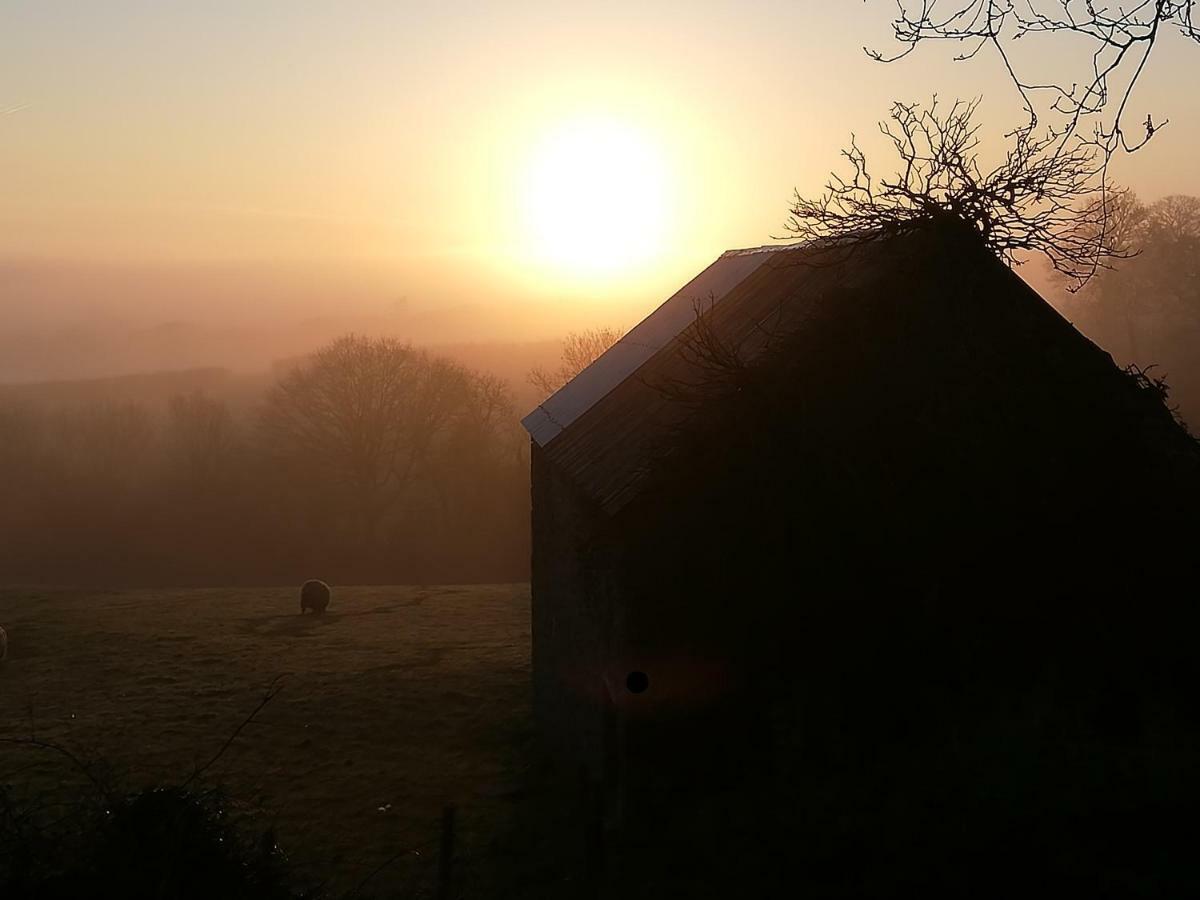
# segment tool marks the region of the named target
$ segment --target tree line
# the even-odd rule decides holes
[[[1119,257],[1109,268],[1102,268],[1081,290],[1064,298],[1060,305],[1067,317],[1124,365],[1135,365],[1166,381],[1179,412],[1195,433],[1200,427],[1200,197],[1173,194],[1148,204],[1140,201],[1134,193],[1116,194],[1110,206],[1106,242]]]
[[[275,382],[247,407],[192,389],[156,403],[116,400],[82,403],[0,399],[0,578],[8,581],[136,583],[296,583],[312,576],[334,581],[429,582],[524,580],[529,570],[528,445],[508,383],[396,340],[351,335],[276,368]],[[1111,192],[1105,200],[1104,242],[1109,263],[1058,303],[1068,318],[1121,362],[1165,378],[1182,417],[1195,430],[1200,422],[1200,198],[1176,195],[1146,204],[1131,193]],[[527,379],[544,396],[560,387],[618,339],[618,329],[602,328],[567,335],[557,369],[534,368]]]
[[[221,399],[197,392],[174,395],[163,405],[116,401],[59,406],[13,402],[0,406],[0,576],[7,580],[222,584],[305,580],[441,582],[522,580],[528,568],[528,452],[507,384],[391,338],[343,337],[287,368],[247,415]]]

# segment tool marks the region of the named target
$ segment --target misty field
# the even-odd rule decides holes
[[[529,588],[518,586],[337,588],[326,616],[300,616],[294,588],[162,590],[0,589],[0,622],[9,632],[9,659],[0,669],[0,737],[40,739],[64,745],[87,761],[104,761],[124,788],[181,781],[210,759],[260,701],[273,678],[282,689],[201,778],[226,790],[232,808],[260,829],[271,828],[300,873],[338,893],[349,890],[406,847],[420,849],[388,865],[369,881],[368,893],[423,895],[431,881],[441,809],[447,804],[457,805],[463,882],[481,878],[513,822],[529,738]],[[0,744],[0,779],[44,800],[67,795],[82,776],[54,753]]]

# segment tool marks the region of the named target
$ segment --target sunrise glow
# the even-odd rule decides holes
[[[663,250],[669,206],[667,168],[661,151],[651,136],[632,125],[611,118],[595,117],[562,122],[546,130],[534,144],[523,177],[521,198],[525,239],[528,252],[535,264],[582,276],[622,273],[654,260]]]

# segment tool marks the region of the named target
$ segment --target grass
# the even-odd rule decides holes
[[[462,587],[337,587],[329,613],[299,616],[297,591],[285,589],[134,590],[0,589],[0,623],[9,631],[9,659],[0,669],[0,737],[39,739],[64,744],[85,759],[105,761],[123,786],[177,782],[208,761],[261,698],[270,681],[280,675],[282,689],[203,778],[219,785],[258,828],[271,828],[302,876],[336,894],[349,891],[380,865],[401,854],[369,881],[371,894],[421,896],[431,883],[441,809],[446,803],[459,806],[458,852],[465,882],[485,877],[490,848],[516,816],[530,732],[528,587],[498,585]],[[43,802],[68,794],[82,778],[64,759],[25,747],[0,744],[0,780]]]

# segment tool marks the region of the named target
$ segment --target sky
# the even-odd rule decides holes
[[[62,328],[77,320],[216,321],[334,314],[445,313],[449,338],[542,337],[580,323],[631,325],[725,248],[758,245],[782,234],[791,191],[818,191],[851,131],[869,137],[892,100],[982,95],[985,134],[993,138],[1020,120],[1015,95],[991,57],[954,64],[950,48],[931,46],[892,66],[867,60],[862,46],[889,47],[891,0],[728,2],[364,2],[74,2],[7,0],[0,7],[0,308],[11,329]],[[1170,117],[1170,127],[1113,171],[1145,197],[1200,192],[1200,171],[1190,162],[1200,139],[1200,48],[1172,39],[1160,45],[1131,108],[1133,119]],[[1061,50],[1026,45],[1019,49],[1038,65],[1059,65]]]

